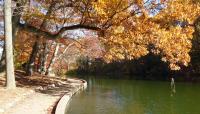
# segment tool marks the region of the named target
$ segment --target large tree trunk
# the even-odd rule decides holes
[[[53,57],[52,57],[49,65],[45,74],[45,75],[49,75],[50,71],[51,72],[53,64],[54,64],[56,60],[61,59],[63,56],[64,58],[64,55],[73,44],[74,46],[74,43],[72,43],[68,45],[60,55],[58,55],[59,48],[59,44],[57,44],[55,49],[54,52]]]
[[[29,6],[27,5],[31,2],[27,0],[22,0],[24,1],[16,2],[16,5],[13,11],[14,12],[12,16],[12,36],[13,42],[15,40],[18,33],[19,30],[20,32],[20,20],[22,13],[24,10],[25,6]]]
[[[39,66],[38,71],[41,75],[42,73],[43,71],[44,73],[44,68],[45,64],[44,66],[47,52],[47,46],[46,41],[40,45],[43,45],[41,46],[40,46],[39,59]]]
[[[39,46],[39,52],[38,50],[39,57],[38,55],[38,60],[37,64],[39,65],[35,66],[35,71],[41,73],[41,68],[42,70],[41,66],[42,68],[42,62],[43,56],[42,58],[43,53],[42,55],[43,51],[41,48],[41,46]]]
[[[12,20],[12,36],[13,42],[16,38],[17,34],[19,30],[19,24],[21,15],[19,14],[15,15],[13,15]],[[14,11],[15,12],[17,9],[14,10]],[[18,8],[18,7],[17,6],[17,8]]]
[[[49,75],[50,71],[51,73],[52,67],[52,66],[55,62],[57,54],[59,50],[59,42],[58,44],[57,42],[56,47],[53,54],[52,59],[51,58],[48,68],[47,66],[47,70],[45,74],[45,75]]]
[[[0,72],[5,72],[6,63],[5,58],[5,41],[4,43],[3,50],[0,61]]]
[[[45,73],[47,70],[47,63],[50,50],[51,47],[53,43],[52,43],[48,45],[46,40],[45,44],[44,55],[43,53],[44,58],[42,62],[42,69],[43,67],[41,74],[45,74]]]
[[[38,42],[38,38],[37,38],[34,45],[33,46],[31,55],[30,55],[28,63],[26,69],[26,74],[30,76],[32,76],[34,67],[34,63],[36,58],[39,46]]]
[[[13,52],[12,35],[12,19],[11,4],[11,0],[5,0],[4,3],[4,13],[5,19],[4,17],[5,25],[5,43],[6,59],[6,87],[9,89],[14,89],[16,86],[15,82],[14,69],[13,56]]]

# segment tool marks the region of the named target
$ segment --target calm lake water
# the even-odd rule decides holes
[[[200,114],[200,84],[176,83],[176,93],[172,94],[170,87],[170,82],[145,81],[125,80],[100,79],[91,78],[87,80],[88,82],[88,88],[84,91],[77,94],[73,97],[67,109],[66,114]]]

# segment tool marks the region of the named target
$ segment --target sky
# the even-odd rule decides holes
[[[4,29],[3,31],[4,26],[3,19],[2,21],[3,17],[3,0],[0,0],[0,35],[3,35],[4,33]],[[1,59],[3,49],[1,47],[3,44],[2,40],[1,42],[0,40],[0,46],[1,44],[0,48],[0,57]]]
[[[0,0],[0,35],[3,35],[4,34],[3,27],[4,29],[3,16],[3,4],[2,0]]]

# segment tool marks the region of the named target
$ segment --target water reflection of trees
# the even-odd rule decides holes
[[[191,98],[192,96],[196,96],[200,95],[200,92],[195,93],[194,91],[199,91],[198,85],[179,84],[178,82],[177,87],[177,94],[175,94],[172,98],[170,95],[170,83],[166,82],[155,82],[143,81],[115,80],[97,80],[95,84],[95,86],[100,87],[101,90],[97,90],[98,92],[95,97],[101,101],[102,99],[107,100],[110,98],[115,101],[108,105],[115,105],[113,106],[117,107],[118,112],[121,112],[126,111],[131,114],[133,113],[136,114],[146,114],[144,113],[152,114],[150,113],[175,114],[189,112],[193,111],[193,110],[198,112],[199,108],[196,106],[192,106],[190,105],[191,103],[195,105],[196,104],[197,105],[200,99],[195,99],[196,100],[194,103],[194,99]],[[96,103],[100,103],[102,102],[98,102]]]
[[[105,62],[101,59],[89,60],[81,59],[84,60],[80,62],[79,67],[77,71],[80,74],[89,74],[101,76],[103,75],[107,75],[107,77],[126,78],[145,79],[151,79],[149,80],[158,79],[163,80],[167,79],[170,73],[167,64],[161,61],[159,56],[155,56],[150,54],[149,55],[139,58],[141,59],[135,60],[131,60],[115,61],[108,63]]]

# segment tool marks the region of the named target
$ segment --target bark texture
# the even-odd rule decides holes
[[[6,59],[6,85],[7,89],[14,89],[16,86],[15,81],[14,70],[13,53],[12,35],[12,19],[11,4],[11,0],[5,0],[4,3],[4,12],[5,20],[4,18],[5,22],[5,43]]]
[[[26,74],[30,76],[32,76],[34,67],[34,63],[37,56],[39,46],[38,42],[38,38],[35,42],[34,46],[33,44],[32,52],[29,59],[26,70]]]
[[[50,63],[47,69],[47,73],[46,71],[45,75],[50,75],[48,74],[52,71],[52,67],[55,62],[57,55],[57,54],[59,50],[59,46],[60,48],[59,43],[57,43],[55,48],[51,61],[50,59]]]

